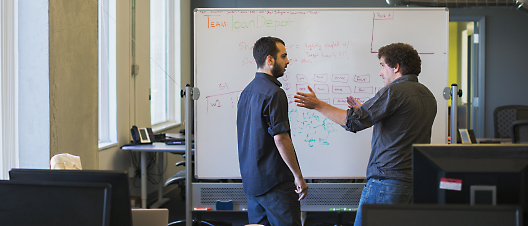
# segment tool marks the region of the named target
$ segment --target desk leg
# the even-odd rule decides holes
[[[158,189],[158,199],[155,203],[151,205],[151,208],[158,208],[170,200],[169,198],[163,198],[163,189],[164,187],[163,174],[162,174],[164,166],[164,153],[162,152],[158,152],[158,157],[159,165],[158,163],[159,169],[160,177]]]
[[[145,151],[141,151],[141,193],[142,205],[141,207],[145,209],[147,208],[147,179],[146,158],[146,153]]]

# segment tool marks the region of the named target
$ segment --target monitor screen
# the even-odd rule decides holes
[[[0,214],[0,224],[4,226],[35,225],[43,225],[66,226],[72,225],[81,226],[109,226],[110,213],[111,185],[98,183],[80,183],[29,181],[0,181]]]
[[[528,145],[477,144],[467,145],[413,145],[413,203],[462,204],[521,205],[526,214],[528,207]]]
[[[147,132],[145,128],[139,128],[140,135],[140,139],[143,141],[148,141]]]
[[[110,226],[131,226],[132,222],[130,196],[128,178],[128,174],[124,171],[92,170],[55,170],[33,169],[13,169],[9,172],[10,180],[43,181],[79,182],[100,183],[108,183],[112,185],[112,195],[110,215]]]

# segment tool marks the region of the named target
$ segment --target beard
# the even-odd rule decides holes
[[[272,76],[276,77],[274,78],[279,78],[283,76],[284,74],[284,68],[281,67],[275,62],[271,71]]]

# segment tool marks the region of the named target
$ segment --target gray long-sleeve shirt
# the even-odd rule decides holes
[[[437,110],[437,106],[435,98],[428,88],[419,83],[416,75],[404,75],[383,88],[372,98],[367,101],[355,112],[352,108],[347,111],[347,121],[345,127],[348,131],[355,132],[374,126],[371,144],[371,152],[367,168],[366,175],[367,179],[371,178],[386,179],[395,179],[412,183],[412,144],[421,143],[430,143],[432,126]]]

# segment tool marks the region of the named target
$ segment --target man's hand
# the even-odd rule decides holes
[[[294,183],[296,187],[296,193],[301,194],[299,201],[303,199],[306,195],[308,191],[308,186],[304,180],[298,164],[297,159],[291,138],[287,132],[283,132],[274,136],[274,140],[282,159],[286,164],[292,173],[294,177]]]
[[[301,194],[301,195],[298,200],[299,201],[300,201],[305,198],[308,192],[308,186],[304,179],[300,178],[295,178],[295,180],[294,182],[296,186],[296,193]]]
[[[345,125],[346,123],[347,111],[342,109],[337,108],[318,99],[312,88],[308,86],[309,93],[297,92],[295,96],[294,95],[295,101],[297,106],[306,108],[310,109],[314,109],[326,117],[340,125]]]
[[[347,102],[349,106],[349,108],[353,108],[355,110],[353,111],[357,111],[360,107],[361,105],[362,104],[358,102],[354,97],[350,96],[348,97],[347,98]]]
[[[319,107],[321,102],[316,96],[314,92],[310,86],[307,87],[310,92],[311,93],[307,93],[297,92],[295,96],[294,95],[295,101],[297,106],[304,107],[310,109],[315,109]]]

